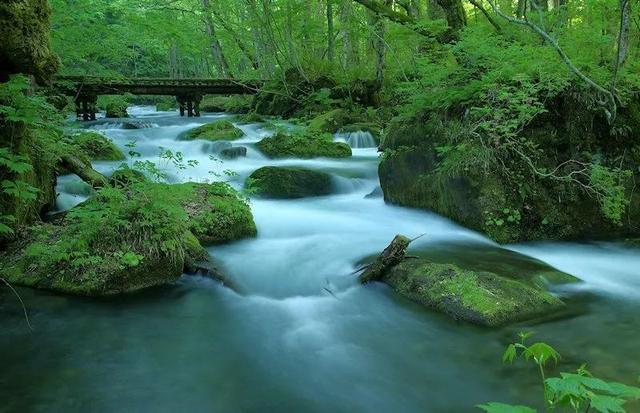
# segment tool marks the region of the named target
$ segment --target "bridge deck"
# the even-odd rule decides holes
[[[53,82],[54,87],[69,96],[86,95],[100,95],[129,93],[139,95],[162,95],[183,96],[213,94],[256,94],[263,82],[259,80],[213,79],[201,79],[147,78],[121,79],[87,76],[55,76]]]

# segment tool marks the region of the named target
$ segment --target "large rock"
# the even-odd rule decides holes
[[[247,155],[247,148],[243,146],[234,146],[232,147],[223,149],[220,151],[220,155],[222,158],[229,159],[235,159],[239,157],[246,157]]]
[[[170,185],[139,182],[122,189],[108,187],[98,192],[96,196],[70,210],[56,225],[48,224],[37,225],[24,230],[0,257],[0,275],[13,284],[53,290],[73,294],[98,296],[131,292],[177,280],[185,268],[192,268],[194,263],[206,260],[207,255],[200,243],[218,243],[255,235],[256,231],[249,208],[233,189],[223,183]]]
[[[188,131],[184,136],[184,139],[189,140],[200,139],[212,141],[225,140],[234,140],[244,136],[244,132],[240,129],[235,127],[231,122],[225,120],[222,120],[206,124]]]
[[[77,148],[87,155],[90,160],[104,160],[111,161],[124,160],[125,156],[119,148],[108,138],[100,133],[89,131],[71,133],[67,138],[69,144]]]
[[[365,271],[360,278],[362,282],[381,281],[389,285],[399,294],[458,320],[486,326],[498,326],[537,317],[550,315],[564,309],[565,305],[562,300],[547,291],[549,285],[577,282],[575,277],[541,265],[530,268],[504,270],[496,266],[493,271],[481,270],[457,264],[437,262],[423,257],[405,257],[406,249],[410,242],[406,237],[397,236],[385,250]]]
[[[528,165],[514,157],[510,168],[522,174],[514,185],[513,177],[506,174],[489,159],[483,168],[480,151],[472,154],[476,167],[455,167],[463,157],[469,158],[470,142],[457,148],[447,144],[439,131],[429,127],[430,121],[422,119],[396,122],[387,128],[387,133],[382,142],[385,153],[379,165],[379,177],[385,200],[390,203],[430,210],[449,218],[464,226],[484,233],[501,244],[529,240],[555,239],[598,238],[640,234],[640,195],[631,189],[633,178],[621,184],[628,189],[630,203],[622,217],[621,221],[617,223],[605,216],[600,198],[584,191],[581,186],[569,181],[535,178],[527,175]],[[543,133],[539,131],[540,136],[553,136],[561,132],[548,131]],[[549,156],[547,169],[552,170],[556,162]],[[553,154],[557,149],[549,149]]]
[[[332,135],[327,133],[323,134],[309,133],[291,134],[280,132],[272,136],[264,139],[257,143],[257,146],[263,153],[271,158],[284,158],[288,157],[307,158],[321,157],[340,158],[348,157],[352,155],[351,149],[347,144],[340,142],[334,142]]]
[[[245,186],[250,193],[265,197],[276,198],[297,198],[326,195],[330,194],[333,188],[331,176],[327,173],[300,168],[288,167],[275,167],[267,166],[254,171],[247,179]]]

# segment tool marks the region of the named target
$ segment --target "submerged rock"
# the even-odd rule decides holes
[[[562,300],[547,291],[546,287],[555,284],[576,282],[577,278],[550,268],[530,273],[498,273],[467,268],[451,263],[438,263],[426,258],[404,256],[410,240],[405,237],[398,235],[379,257],[361,274],[360,279],[363,283],[379,280],[389,285],[399,294],[455,319],[486,326],[498,326],[554,313],[566,307]]]
[[[226,148],[220,151],[220,156],[227,159],[235,159],[239,157],[246,157],[247,155],[247,148],[243,146],[233,146],[235,147]]]
[[[125,156],[119,148],[108,138],[100,133],[89,131],[84,131],[71,134],[67,138],[69,144],[78,148],[92,160],[106,160],[111,161],[124,160]]]
[[[184,136],[184,139],[188,140],[201,139],[212,141],[225,140],[234,140],[244,136],[244,132],[240,129],[235,127],[231,122],[225,120],[222,120],[206,124],[188,131]]]
[[[342,142],[334,142],[332,134],[326,133],[315,134],[308,132],[297,134],[291,134],[279,132],[272,136],[264,139],[257,143],[257,146],[263,153],[271,158],[282,158],[289,157],[308,158],[321,157],[342,158],[352,156],[351,148],[346,144]]]
[[[286,167],[275,167],[267,166],[254,171],[247,179],[245,186],[249,192],[260,196],[275,198],[297,198],[327,195],[331,193],[333,188],[331,176],[327,173],[300,168]]]
[[[68,211],[57,223],[36,225],[24,230],[0,257],[0,275],[11,283],[73,294],[97,296],[131,292],[177,280],[185,269],[207,258],[207,254],[200,243],[220,243],[256,234],[256,228],[248,206],[231,187],[222,183],[208,185],[192,183],[173,185],[143,182],[131,184],[125,188],[108,187],[98,192],[96,196]]]

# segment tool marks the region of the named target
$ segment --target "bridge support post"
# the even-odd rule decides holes
[[[182,96],[177,96],[176,99],[179,105],[179,109],[180,115],[182,118],[185,114],[185,98]]]
[[[77,119],[81,119],[85,121],[91,120],[95,120],[96,118],[97,95],[79,95],[75,100],[76,111],[76,115]]]
[[[200,117],[200,104],[202,100],[202,96],[200,95],[194,97],[194,109],[195,115],[196,117]]]
[[[187,107],[188,117],[193,117],[193,101],[189,98],[187,102]]]

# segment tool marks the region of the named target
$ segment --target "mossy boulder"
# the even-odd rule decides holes
[[[207,184],[192,183],[173,185],[143,182],[131,184],[125,188],[107,187],[99,191],[96,196],[73,208],[56,224],[42,224],[23,229],[13,244],[0,254],[0,275],[13,284],[53,290],[71,294],[95,296],[120,294],[175,281],[190,264],[205,259],[207,255],[200,243],[219,243],[255,235],[256,229],[248,206],[231,187],[223,183]]]
[[[333,188],[331,176],[327,173],[300,168],[288,167],[277,167],[267,166],[254,171],[246,180],[245,187],[248,192],[260,196],[271,198],[297,198],[327,195],[331,193]]]
[[[190,130],[184,135],[184,139],[189,140],[200,139],[212,141],[225,140],[234,140],[244,136],[244,132],[240,129],[235,127],[230,121],[224,120],[219,120]]]
[[[128,116],[127,110],[128,106],[128,102],[119,100],[117,101],[112,101],[106,104],[105,111],[105,118],[127,118]]]
[[[243,238],[256,236],[257,231],[250,208],[245,200],[241,198],[237,192],[226,183],[217,182],[212,184],[196,183],[186,183],[177,185],[165,184],[147,184],[147,186],[154,189],[149,196],[155,196],[161,199],[170,199],[178,205],[187,213],[188,221],[188,228],[203,245],[219,244]]]
[[[406,237],[398,235],[376,260],[370,264],[360,276],[360,282],[381,281],[389,285],[399,294],[455,319],[481,325],[493,327],[538,317],[549,316],[565,308],[564,302],[547,290],[550,286],[578,282],[575,277],[539,263],[523,261],[527,264],[522,268],[497,266],[490,271],[450,262],[437,262],[423,256],[406,257],[406,251],[411,241]]]
[[[490,272],[471,271],[452,264],[435,263],[422,259],[406,259],[385,274],[383,281],[393,287],[395,291],[410,299],[456,319],[487,326],[497,326],[545,315],[564,309],[564,303],[558,298],[532,282],[524,282],[516,277],[503,276]]]
[[[257,147],[266,155],[271,158],[284,158],[288,157],[309,158],[319,157],[342,158],[348,157],[352,155],[351,149],[347,144],[340,142],[334,142],[332,134],[324,133],[314,133],[308,132],[291,134],[280,132],[272,136],[264,139],[257,143]]]
[[[581,186],[568,181],[519,177],[516,182],[499,168],[483,168],[480,159],[481,151],[468,145],[451,148],[446,141],[446,137],[427,119],[414,119],[393,122],[388,128],[381,146],[385,151],[378,170],[385,201],[390,203],[430,210],[449,218],[464,226],[482,232],[499,243],[509,243],[530,240],[604,238],[631,236],[640,234],[640,195],[629,189],[629,204],[621,222],[617,224],[605,216],[600,200],[584,191]],[[458,159],[472,156],[478,163],[478,167],[446,169]],[[529,167],[516,157],[511,162],[510,170],[529,171]],[[444,146],[453,149],[448,152],[439,151],[435,148]],[[632,188],[631,178],[621,186]],[[553,168],[554,162],[549,164],[549,168]]]
[[[317,116],[309,122],[309,129],[315,131],[320,132],[335,133],[346,124],[352,121],[352,118],[348,111],[344,109],[335,109]]]
[[[121,150],[108,138],[100,133],[89,131],[75,132],[67,137],[68,143],[73,146],[78,148],[92,160],[102,160],[113,161],[124,160],[125,156]]]

